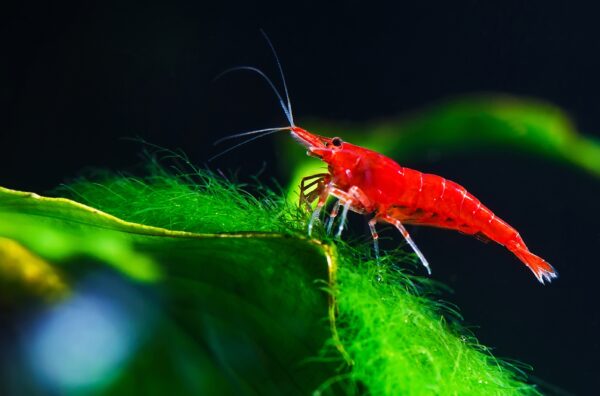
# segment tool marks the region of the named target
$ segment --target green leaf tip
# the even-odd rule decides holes
[[[63,198],[42,197],[34,193],[20,192],[0,187],[0,235],[16,240],[41,256],[56,261],[65,261],[80,256],[85,256],[102,261],[138,281],[153,282],[160,278],[160,270],[150,258],[137,252],[132,245],[132,241],[124,233],[148,233],[154,231],[150,227],[128,223],[91,207]]]

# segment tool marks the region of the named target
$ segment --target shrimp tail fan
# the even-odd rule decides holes
[[[506,247],[525,264],[534,274],[540,283],[545,284],[545,282],[549,282],[558,277],[557,271],[547,262],[543,259],[529,251],[526,247],[521,244],[516,244]]]

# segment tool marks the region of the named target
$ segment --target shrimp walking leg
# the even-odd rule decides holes
[[[300,186],[299,203],[301,207],[303,204],[309,213],[312,209],[312,203],[318,198],[317,208],[312,212],[308,227],[308,236],[311,236],[314,223],[318,218],[329,194],[330,184],[330,174],[322,173],[305,177],[301,181]],[[313,190],[307,193],[307,190],[315,185]],[[308,183],[307,182],[308,180],[314,180]]]
[[[373,217],[368,223],[371,233],[373,241],[375,257],[377,260],[379,257],[379,249],[378,238],[379,238],[378,234],[376,230],[376,225],[377,219]]]
[[[326,173],[322,173],[304,177],[301,181],[300,186],[299,201],[299,205],[303,207],[303,204],[309,213],[312,209],[311,205],[315,199],[320,198],[325,194],[325,199],[329,193],[325,192],[330,181],[330,175]],[[314,186],[316,187],[313,190],[307,193],[307,190]],[[307,181],[312,180],[311,183]]]
[[[311,236],[314,223],[319,217],[322,207],[322,205],[320,205],[314,210],[309,221],[308,228],[308,234],[309,238]]]
[[[327,228],[326,226],[327,231],[326,231],[328,235],[330,234],[334,223],[336,218],[339,211],[339,207],[342,201],[338,200],[334,205],[330,213],[329,217],[327,221]]]
[[[351,204],[351,202],[349,202],[343,205],[343,209],[337,232],[335,236],[336,238],[340,237],[343,230],[347,215],[349,209]]]
[[[319,217],[321,211],[323,207],[326,202],[328,195],[327,188],[325,188],[320,194],[316,209],[312,212],[310,220],[308,226],[308,235],[310,238],[312,231],[312,230],[314,223]]]
[[[353,186],[347,192],[334,187],[331,188],[329,193],[339,199],[338,204],[343,206],[342,217],[338,227],[336,237],[340,236],[344,226],[348,210],[361,214],[366,213],[366,208],[370,206],[370,202],[368,198],[360,188]],[[328,225],[328,232],[329,232],[333,224],[330,216],[330,222]],[[335,207],[336,211],[333,217],[337,216],[337,207]]]
[[[426,269],[429,275],[431,274],[431,270],[428,262],[422,253],[416,245],[405,228],[400,221],[396,219],[389,216],[384,216],[379,218],[380,219],[393,225],[397,228],[410,246],[417,255],[420,260],[422,264]]]
[[[371,206],[371,202],[364,192],[360,188],[353,186],[347,192],[335,187],[331,187],[328,194],[332,195],[340,200],[342,205],[350,204],[350,209],[354,212],[361,214],[367,213],[368,212],[367,208]]]

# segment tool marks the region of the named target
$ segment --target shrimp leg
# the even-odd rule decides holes
[[[388,215],[385,215],[378,218],[381,220],[387,222],[395,226],[400,232],[410,246],[417,255],[420,260],[422,264],[426,269],[429,275],[431,275],[431,270],[428,262],[422,253],[416,245],[405,228],[400,221]]]
[[[339,199],[334,205],[330,213],[329,217],[327,221],[327,229],[326,233],[329,235],[333,226],[335,219],[337,216],[341,202]]]
[[[300,185],[299,202],[299,206],[305,205],[305,206],[308,211],[312,210],[311,205],[314,200],[322,195],[324,191],[326,186],[329,182],[330,176],[326,173],[322,173],[304,177],[301,181]],[[315,189],[310,192],[311,193],[306,193],[309,188],[314,186],[316,185]],[[312,182],[306,183],[310,180],[314,180]]]
[[[318,198],[317,206],[311,215],[308,226],[308,236],[311,236],[314,223],[318,218],[329,194],[330,186],[330,175],[326,173],[322,173],[304,177],[301,181],[300,185],[299,202],[300,207],[304,204],[306,209],[310,212],[312,209],[311,204]],[[305,191],[314,186],[316,187],[308,193]],[[307,182],[308,180],[314,180],[308,183]]]
[[[312,231],[312,230],[314,223],[319,217],[321,211],[326,201],[328,195],[326,194],[321,194],[318,201],[316,209],[312,212],[310,220],[308,226],[308,235],[310,238]]]
[[[375,257],[378,261],[379,257],[379,248],[378,239],[379,237],[377,232],[376,229],[377,218],[373,217],[368,223],[371,233],[373,241]]]
[[[342,215],[340,220],[337,232],[335,236],[336,238],[340,237],[343,230],[347,215],[349,209],[351,204],[351,202],[349,202],[345,204],[344,203],[343,208]]]
[[[311,215],[308,226],[308,236],[310,237],[312,233],[312,230],[315,220],[317,220],[319,216],[323,205],[318,205]]]
[[[342,216],[335,236],[339,237],[342,233],[348,211],[350,209],[354,212],[362,214],[366,212],[366,208],[370,206],[370,201],[361,189],[356,186],[352,186],[347,192],[334,187],[330,188],[330,194],[339,199],[330,218],[330,222],[328,225],[328,233],[333,225],[333,220],[337,214],[339,205],[343,206]]]

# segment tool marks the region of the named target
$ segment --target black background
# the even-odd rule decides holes
[[[161,146],[183,149],[194,163],[200,164],[219,151],[211,145],[217,138],[239,131],[282,125],[285,121],[268,87],[256,77],[242,73],[212,83],[214,76],[231,66],[254,64],[276,77],[273,59],[258,29],[264,27],[277,48],[287,76],[297,123],[310,116],[338,120],[365,121],[392,116],[456,95],[477,92],[502,92],[544,99],[567,110],[584,133],[600,137],[600,67],[597,10],[547,3],[506,5],[475,1],[413,4],[348,1],[336,3],[227,3],[203,6],[200,2],[135,5],[127,2],[98,5],[57,6],[51,3],[30,3],[2,12],[0,71],[0,186],[43,193],[80,173],[86,166],[126,171],[140,162],[141,145],[121,138],[137,136]],[[598,288],[598,179],[569,167],[538,158],[489,151],[467,155],[443,155],[403,164],[423,171],[436,173],[461,183],[520,231],[532,250],[554,264],[562,276],[550,286],[540,286],[527,269],[502,248],[446,231],[411,228],[414,238],[433,266],[433,278],[449,284],[455,292],[444,297],[457,304],[482,343],[493,348],[497,356],[514,358],[533,365],[535,377],[555,386],[549,393],[590,394],[600,386]],[[264,177],[282,177],[277,164],[286,160],[277,154],[275,141],[284,136],[268,138],[243,147],[209,165],[214,168],[238,170],[243,178],[265,168]],[[352,216],[351,222],[361,224],[360,216]]]

